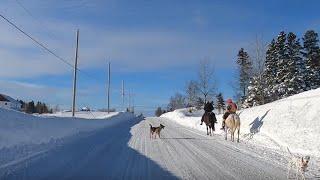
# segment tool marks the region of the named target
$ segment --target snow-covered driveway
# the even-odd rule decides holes
[[[285,167],[269,160],[265,160],[258,152],[252,151],[243,144],[239,144],[224,140],[222,136],[208,137],[201,132],[184,127],[164,118],[148,118],[144,120],[135,119],[128,121],[115,124],[111,126],[88,133],[80,137],[72,138],[72,137],[63,144],[48,151],[22,161],[18,163],[0,169],[0,173],[1,179],[229,179],[286,179],[286,172]],[[166,127],[161,133],[163,139],[156,139],[150,140],[149,135],[149,123],[158,126],[161,121]]]

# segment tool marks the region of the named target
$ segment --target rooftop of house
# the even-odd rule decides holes
[[[18,103],[22,104],[20,102],[7,95],[3,94],[0,94],[0,101],[5,102]]]
[[[9,102],[9,101],[6,97],[5,95],[0,94],[0,101],[2,101]]]

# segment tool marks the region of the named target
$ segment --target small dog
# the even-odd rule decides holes
[[[150,125],[149,123],[150,127],[150,140],[152,137],[156,138],[157,133],[160,139],[161,138],[160,135],[161,130],[164,129],[165,126],[161,124],[160,125],[159,127],[152,127],[151,123]]]
[[[290,170],[292,169],[294,170],[296,175],[296,179],[299,179],[299,175],[301,176],[303,180],[305,180],[305,176],[304,173],[306,172],[308,165],[308,164],[310,160],[310,156],[300,157],[294,156],[290,151],[288,147],[287,149],[291,156],[291,158],[288,163],[288,172],[287,177],[289,180]]]

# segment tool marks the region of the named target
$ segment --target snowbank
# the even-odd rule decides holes
[[[271,148],[284,150],[288,146],[294,153],[309,154],[315,156],[320,157],[320,88],[305,92],[280,100],[267,104],[239,111],[241,120],[241,139],[247,141]],[[189,113],[186,109],[180,109],[164,114],[161,116],[172,120],[182,125],[201,130],[206,131],[205,125],[200,126],[200,121],[203,111],[193,113]],[[222,115],[217,115],[218,123],[216,126],[216,133],[222,133],[220,129],[221,125]]]
[[[107,112],[89,111],[79,111],[75,112],[75,117],[85,119],[104,119],[109,118],[118,114],[120,112],[111,112],[108,114]],[[55,112],[57,113],[49,114],[45,114],[39,115],[37,116],[46,117],[46,116],[53,117],[72,117],[72,112]]]
[[[33,144],[33,145],[40,144],[48,143],[52,141],[77,134],[81,132],[86,132],[102,128],[117,122],[126,120],[134,118],[134,115],[130,113],[110,113],[109,115],[105,113],[89,112],[77,113],[78,118],[71,118],[69,114],[62,113],[55,114],[52,116],[47,115],[39,116],[41,115],[36,116],[23,113],[11,110],[0,108],[0,149],[5,148],[3,147],[9,148],[15,146],[21,146]],[[68,115],[70,117],[64,117]]]

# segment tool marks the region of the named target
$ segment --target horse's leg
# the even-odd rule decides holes
[[[225,140],[227,140],[227,127],[225,125]]]
[[[240,130],[240,126],[238,129],[238,138],[237,142],[239,143],[239,138]]]
[[[207,130],[207,135],[209,135],[208,128],[208,126],[206,126]]]
[[[231,133],[231,139],[233,143],[234,141],[234,134],[235,130],[232,130]]]
[[[211,126],[209,126],[210,136],[212,136]]]

